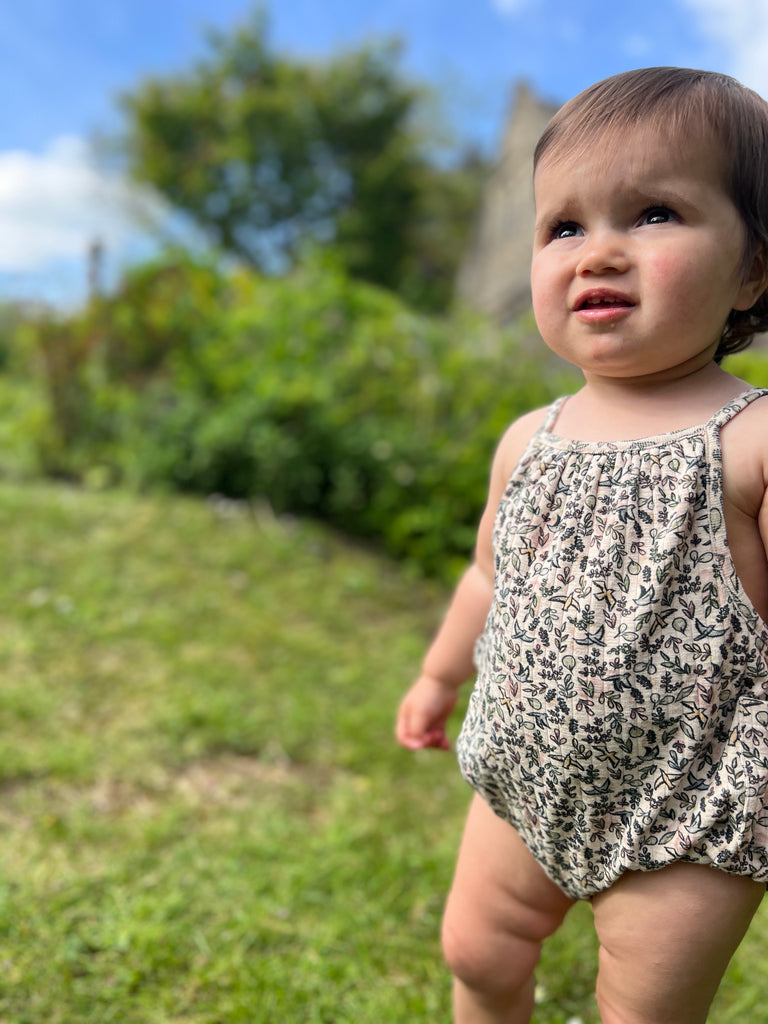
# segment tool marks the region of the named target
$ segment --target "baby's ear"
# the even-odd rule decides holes
[[[768,247],[762,243],[757,249],[748,268],[733,308],[737,310],[748,310],[752,308],[768,288]]]

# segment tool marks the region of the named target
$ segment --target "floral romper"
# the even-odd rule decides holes
[[[517,465],[500,503],[494,527],[495,593],[486,628],[475,649],[478,677],[457,746],[462,774],[498,814],[514,826],[551,879],[573,898],[587,898],[610,886],[625,870],[651,870],[682,859],[768,882],[768,629],[743,591],[729,553],[723,515],[720,428],[767,391],[752,390],[732,401],[705,425],[636,441],[597,443],[566,440],[551,432],[564,398],[556,401]]]

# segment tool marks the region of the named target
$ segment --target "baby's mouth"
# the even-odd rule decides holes
[[[625,297],[610,293],[593,293],[585,296],[579,299],[575,307],[577,311],[623,308],[631,308],[634,304]]]
[[[627,295],[604,288],[591,288],[576,296],[573,312],[577,319],[584,324],[594,328],[613,328],[631,314],[636,307],[636,303]]]

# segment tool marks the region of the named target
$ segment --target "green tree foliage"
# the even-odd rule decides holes
[[[310,263],[276,281],[243,269],[226,275],[219,266],[182,258],[134,269],[121,291],[71,319],[40,325],[37,343],[44,354],[54,347],[60,358],[42,363],[50,375],[51,418],[38,429],[38,452],[45,469],[58,475],[246,499],[264,499],[279,513],[296,513],[330,522],[350,534],[376,539],[394,555],[410,560],[431,572],[451,572],[470,553],[486,492],[488,468],[494,445],[509,420],[567,387],[556,373],[546,373],[521,332],[498,332],[482,321],[461,317],[450,319],[419,316],[388,291],[350,279],[340,267]]]
[[[430,162],[416,127],[416,113],[427,94],[401,77],[397,44],[379,44],[344,53],[322,64],[277,55],[270,47],[263,13],[230,34],[211,34],[207,56],[190,71],[145,81],[121,100],[127,126],[122,142],[133,177],[156,188],[207,233],[212,242],[255,268],[272,273],[292,267],[308,244],[333,244],[349,274],[407,294],[408,300],[425,308],[444,308],[450,297],[452,280],[479,197],[483,165],[469,158],[456,167],[439,168]]]
[[[420,170],[416,203],[408,233],[406,254],[397,290],[403,299],[415,307],[428,312],[441,312],[451,305],[454,281],[460,260],[468,245],[470,231],[476,217],[486,176],[486,162],[480,153],[469,149],[450,167],[438,167],[425,161]]]
[[[727,371],[759,388],[768,388],[768,352],[764,341],[757,340],[754,348],[728,357],[723,364]],[[760,339],[764,336],[758,335],[756,338]]]

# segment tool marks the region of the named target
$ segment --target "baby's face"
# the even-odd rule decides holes
[[[724,189],[721,162],[713,141],[701,140],[674,146],[649,130],[640,130],[620,140],[597,140],[588,151],[559,157],[557,149],[544,156],[535,174],[536,224],[531,275],[534,310],[542,337],[552,349],[590,375],[627,378],[674,377],[697,369],[711,361],[731,309],[748,309],[757,298],[758,287],[744,263],[746,235],[740,215]]]

